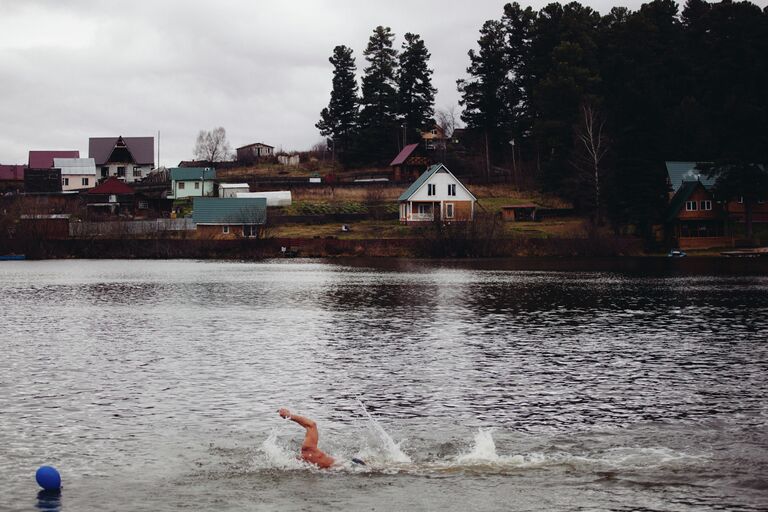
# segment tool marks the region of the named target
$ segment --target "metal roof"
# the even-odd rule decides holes
[[[405,146],[390,164],[390,166],[400,165],[400,164],[404,163],[407,158],[411,155],[418,145],[418,143],[410,144]]]
[[[4,165],[0,164],[0,180],[17,181],[23,181],[26,168],[26,166],[22,165]]]
[[[131,195],[135,194],[135,190],[132,187],[121,181],[117,177],[113,176],[108,178],[101,184],[87,191],[88,195]]]
[[[154,137],[122,137],[126,147],[132,156],[135,163],[139,165],[154,165]],[[89,156],[95,159],[96,165],[100,166],[107,162],[120,137],[91,137],[89,140]]]
[[[53,167],[53,158],[80,158],[79,150],[41,150],[31,150],[29,153],[28,167],[32,169],[49,169]]]
[[[208,180],[216,179],[216,172],[215,168],[209,167],[196,167],[192,168],[170,168],[170,179],[173,181],[188,181],[201,180],[204,178]]]
[[[431,166],[410,186],[399,196],[398,201],[406,201],[433,175],[441,169],[444,169],[449,175],[453,177],[460,186],[475,200],[477,199],[461,182],[458,178],[456,178],[444,164],[439,163]]]
[[[684,182],[694,182],[699,181],[707,188],[714,186],[716,179],[707,177],[702,171],[696,168],[699,162],[684,162],[670,161],[665,163],[667,170],[669,180],[673,191],[677,191]]]
[[[82,175],[86,174],[95,175],[96,171],[95,162],[93,158],[54,158],[53,163],[53,167],[61,170],[61,175]]]
[[[194,197],[193,202],[193,219],[196,224],[206,224],[223,225],[227,224],[238,225],[253,225],[266,223],[266,214],[267,202],[266,198],[224,198]]]
[[[226,189],[229,188],[249,188],[249,187],[248,183],[220,183],[219,186],[220,190],[222,188]]]
[[[259,142],[249,144],[236,148],[237,149],[243,149],[253,147],[264,147],[273,148],[274,150],[274,146],[270,146],[270,145]]]

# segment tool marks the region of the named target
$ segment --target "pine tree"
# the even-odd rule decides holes
[[[356,67],[352,49],[340,44],[334,48],[333,54],[328,60],[334,66],[331,95],[329,106],[321,111],[321,120],[315,125],[322,135],[328,137],[335,155],[344,163],[348,163],[348,150],[358,125],[358,103],[357,92],[358,88],[355,76]]]
[[[432,70],[428,68],[427,62],[431,56],[427,49],[423,40],[417,34],[405,33],[405,38],[399,58],[398,95],[399,118],[405,128],[406,140],[402,141],[403,145],[418,139],[421,131],[431,128],[430,124],[434,114],[434,98],[436,90],[431,83]]]
[[[397,67],[397,52],[392,48],[394,36],[389,27],[378,26],[374,31],[363,54],[370,65],[363,70],[361,108],[359,120],[360,130],[359,150],[362,158],[367,163],[380,163],[391,158],[398,148],[396,71]]]
[[[512,108],[518,101],[515,87],[510,78],[510,66],[506,43],[506,29],[500,21],[487,20],[480,31],[479,51],[469,50],[470,66],[466,69],[471,78],[457,80],[457,88],[461,95],[459,104],[464,107],[461,117],[468,127],[481,133],[483,137],[485,149],[486,173],[489,173],[493,149],[496,154],[508,138],[509,126],[513,116]]]

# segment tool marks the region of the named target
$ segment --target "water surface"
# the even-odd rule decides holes
[[[575,272],[510,270],[503,262],[448,264],[395,262],[295,260],[258,263],[174,261],[78,261],[4,262],[0,267],[0,510],[24,510],[48,506],[65,510],[358,510],[762,510],[768,507],[767,373],[768,367],[768,277],[746,275],[688,275],[678,272]],[[314,418],[320,424],[320,446],[341,459],[363,457],[369,466],[320,471],[296,462],[302,429],[275,414],[282,405]],[[38,497],[33,471],[44,463],[61,469],[65,486],[60,498]]]

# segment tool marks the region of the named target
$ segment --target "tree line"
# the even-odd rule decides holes
[[[577,2],[549,4],[538,11],[515,3],[505,4],[499,19],[486,21],[481,28],[477,48],[468,52],[467,76],[457,81],[462,113],[472,151],[483,158],[485,172],[516,165],[531,176],[542,190],[560,195],[597,218],[605,216],[618,225],[633,224],[647,228],[657,221],[667,202],[664,160],[768,163],[768,11],[748,2],[688,0],[681,11],[673,0],[653,0],[635,11],[617,6],[604,15]],[[334,66],[333,85],[330,102],[317,125],[345,164],[384,162],[399,142],[416,142],[417,130],[426,128],[434,113],[434,89],[430,84],[429,53],[418,35],[407,34],[400,53],[393,50],[391,29],[377,27],[364,53],[367,62],[359,98],[352,49],[337,45],[330,60]],[[408,130],[404,138],[397,129],[403,125]]]

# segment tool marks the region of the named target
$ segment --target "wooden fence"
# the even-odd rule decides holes
[[[191,218],[184,218],[180,219],[165,219],[143,220],[100,222],[71,222],[69,225],[69,236],[75,238],[105,236],[134,235],[143,235],[174,231],[186,231],[195,229],[195,224]]]

